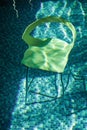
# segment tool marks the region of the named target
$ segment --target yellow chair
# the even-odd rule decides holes
[[[57,72],[59,73],[63,73],[65,68],[68,61],[69,54],[72,49],[73,48],[76,37],[76,31],[74,27],[71,23],[64,19],[60,17],[52,16],[48,16],[50,17],[47,17],[37,20],[29,25],[28,25],[23,34],[22,38],[28,46],[28,49],[25,51],[24,56],[22,60],[22,64],[23,64],[28,67],[33,68],[39,69],[47,71]],[[34,30],[34,28],[39,25],[47,22],[57,22],[61,23],[65,25],[71,30],[73,38],[72,42],[69,45],[66,41],[56,38],[47,38],[43,39],[39,38],[35,38],[29,34]],[[28,90],[28,83],[26,86],[26,90]],[[27,94],[27,91],[26,92]]]

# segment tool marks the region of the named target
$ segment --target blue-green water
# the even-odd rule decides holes
[[[45,97],[45,96],[33,93],[29,93],[27,97],[27,101],[29,104],[25,106],[25,94],[26,81],[25,79],[21,80],[19,93],[17,97],[17,101],[13,111],[12,114],[12,121],[11,125],[10,130],[59,130],[86,130],[87,128],[87,111],[83,110],[86,106],[87,108],[87,102],[86,91],[83,84],[83,80],[78,78],[82,78],[81,76],[87,77],[87,66],[87,62],[84,62],[82,58],[81,60],[79,57],[79,62],[76,62],[76,57],[78,61],[78,55],[80,55],[83,53],[87,53],[87,48],[86,49],[85,47],[83,51],[80,51],[82,45],[81,40],[86,34],[85,31],[85,13],[81,3],[79,1],[75,0],[71,2],[70,2],[66,0],[61,1],[52,2],[54,1],[40,2],[40,7],[36,13],[36,15],[35,13],[36,19],[52,15],[59,16],[63,17],[71,22],[72,22],[76,29],[77,33],[77,37],[74,49],[70,57],[69,63],[70,63],[67,67],[65,71],[66,74],[63,74],[63,78],[64,86],[65,86],[69,77],[69,82],[66,91],[63,93],[65,94],[64,98],[62,95],[63,91],[62,84],[60,80],[60,74],[58,74],[47,72],[36,70],[29,71],[29,81],[30,83],[33,77],[33,76],[31,76],[34,71],[34,79],[30,85],[30,91],[33,91],[37,93],[41,93],[49,96],[51,97]],[[47,24],[37,27],[33,34],[36,37],[59,37],[62,39],[70,42],[72,40],[70,32],[67,33],[67,29],[62,26],[64,25],[59,24],[59,25],[48,23]],[[87,78],[85,80],[85,87],[87,87],[87,81],[86,83]],[[57,93],[57,97],[54,101],[52,97],[56,96]],[[82,91],[83,93],[84,97],[80,96]],[[38,103],[30,104],[33,102],[40,102]],[[74,56],[74,51],[76,51],[76,53]],[[84,71],[80,72],[82,69],[82,67]],[[32,8],[34,8],[34,5],[32,5]],[[45,102],[47,100],[51,100],[47,102]],[[42,101],[45,103],[40,103]],[[87,46],[86,44],[85,44],[86,48]],[[83,66],[80,65],[82,64]]]
[[[21,67],[15,69],[16,66],[20,66],[19,63],[21,60],[26,47],[22,48],[26,45],[19,39],[19,35],[14,42],[15,33],[14,32],[18,33],[16,37],[19,33],[16,28],[12,25],[10,29],[14,31],[10,32],[8,40],[12,45],[16,44],[17,48],[21,52],[15,51],[12,53],[16,52],[16,60],[13,56],[12,62],[15,66],[11,70],[11,77],[16,77],[10,79],[15,81],[15,84],[12,83],[10,87],[13,88],[11,96],[11,93],[5,96],[11,99],[17,88],[18,88],[16,96],[14,95],[16,101],[13,102],[14,106],[11,111],[10,126],[9,130],[87,130],[87,24],[86,19],[87,21],[87,15],[86,11],[87,3],[82,3],[78,0],[70,0],[72,1],[67,0],[45,1],[36,3],[32,2],[33,0],[27,3],[31,6],[28,7],[28,5],[23,7],[22,3],[17,6],[17,3],[13,2],[13,7],[14,16],[19,20],[18,23],[21,35],[20,34],[20,39],[24,30],[27,25],[32,22],[36,19],[51,15],[60,16],[70,21],[75,27],[77,32],[77,36],[75,44],[73,49],[69,57],[69,60],[65,70],[62,76],[62,81],[61,79],[61,75],[57,73],[43,71],[29,68],[28,83],[30,87],[27,97],[27,103],[25,106],[26,84],[26,77],[25,72],[26,72],[25,68],[20,69]],[[46,23],[45,25],[39,26],[35,29],[32,35],[36,37],[57,37],[71,43],[72,38],[71,34],[68,29],[61,24],[56,24]],[[15,76],[22,73],[25,74],[19,78]],[[11,35],[13,35],[14,44],[11,43]],[[35,7],[38,6],[39,3],[39,7],[36,12]],[[19,84],[16,84],[17,80],[16,79],[20,80]],[[21,12],[18,7],[23,8]],[[10,50],[7,47],[6,51]],[[19,57],[19,52],[22,56]],[[22,45],[21,49],[18,48]],[[22,23],[23,26],[21,26],[21,21]],[[14,61],[16,62],[15,65]],[[7,90],[10,91],[10,89]],[[7,39],[7,34],[6,37]],[[13,52],[8,52],[11,53]]]

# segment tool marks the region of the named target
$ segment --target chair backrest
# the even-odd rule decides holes
[[[68,61],[68,57],[70,52],[72,49],[73,48],[76,37],[76,31],[74,27],[71,23],[66,20],[62,18],[53,16],[48,16],[50,17],[47,17],[37,20],[28,26],[25,30],[23,34],[22,39],[28,44],[29,48],[25,51],[24,56],[22,60],[22,62],[25,66],[33,68],[36,68],[49,71],[57,72],[61,73],[63,72]],[[30,34],[35,27],[41,24],[45,23],[46,22],[59,22],[67,26],[71,31],[72,32],[73,38],[72,42],[69,44],[66,42],[60,39],[56,38],[47,38],[43,39],[35,38],[32,36]]]

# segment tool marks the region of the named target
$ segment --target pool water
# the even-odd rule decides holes
[[[28,1],[24,7],[23,6],[24,3],[17,3],[13,0],[13,5],[14,15],[18,21],[15,20],[18,25],[16,29],[12,24],[11,28],[14,32],[9,34],[10,38],[9,43],[13,40],[17,47],[16,49],[20,51],[20,55],[17,50],[16,56],[16,60],[13,56],[12,61],[14,65],[14,58],[16,63],[12,70],[11,74],[15,75],[15,80],[18,74],[22,75],[18,80],[20,80],[19,84],[16,83],[14,89],[18,90],[13,90],[9,100],[11,100],[13,94],[16,99],[15,103],[13,102],[14,106],[11,112],[10,126],[8,130],[87,130],[87,3],[79,0],[61,0],[63,1],[57,0],[42,0],[35,2],[35,4],[33,0]],[[18,59],[21,62],[23,54],[27,47],[24,43],[20,40],[22,36],[24,30],[28,24],[33,22],[36,19],[42,18],[47,16],[55,16],[62,17],[69,21],[74,25],[76,29],[77,35],[74,47],[70,54],[68,63],[65,69],[64,73],[60,74],[60,73],[44,71],[37,69],[28,68],[28,72],[26,67],[21,69],[21,67],[18,63]],[[72,35],[68,28],[60,23],[47,23],[36,27],[32,34],[34,37],[43,38],[49,37],[52,38],[59,38],[69,43],[72,41]],[[15,31],[17,37],[16,41],[14,40]],[[13,69],[19,65],[18,70]],[[16,31],[19,27],[20,31]],[[10,35],[12,35],[13,39],[11,39]],[[15,91],[17,91],[16,95],[14,95]],[[19,36],[19,32],[20,32],[21,36]],[[26,89],[26,85],[29,87]],[[16,44],[17,40],[19,43]],[[37,11],[34,9],[37,8]],[[9,14],[10,16],[11,10]],[[12,88],[12,84],[10,87]],[[21,24],[22,21],[22,26]],[[11,24],[13,23],[8,23]],[[13,52],[8,52],[11,53]],[[5,117],[8,118],[10,117]]]
[[[63,85],[60,81],[60,74],[56,73],[40,71],[40,70],[36,70],[30,69],[29,74],[29,80],[28,80],[30,87],[30,91],[31,93],[28,92],[27,101],[28,105],[27,103],[25,107],[25,94],[26,80],[24,79],[21,81],[20,86],[19,95],[18,93],[16,105],[12,114],[12,123],[10,129],[11,130],[15,130],[13,129],[20,130],[78,130],[86,130],[87,128],[87,116],[86,118],[87,111],[83,110],[87,105],[86,99],[86,92],[85,90],[87,86],[87,81],[86,83],[87,77],[87,62],[83,62],[81,58],[81,63],[76,62],[76,58],[78,61],[78,55],[81,55],[81,53],[87,53],[87,47],[85,51],[85,47],[83,51],[84,52],[79,51],[81,46],[85,46],[81,44],[81,39],[87,34],[83,33],[85,32],[85,15],[86,15],[82,6],[81,2],[80,2],[76,0],[70,2],[66,0],[62,0],[64,1],[50,1],[42,2],[40,3],[40,7],[36,13],[36,19],[39,19],[48,16],[53,15],[57,16],[62,17],[72,22],[76,29],[77,33],[77,37],[76,41],[75,46],[70,57],[69,64],[66,69],[64,74],[62,75],[62,79]],[[56,24],[46,23],[45,25],[37,26],[32,35],[35,37],[45,38],[48,37],[58,37],[69,42],[71,42],[72,38],[71,33],[61,24]],[[81,69],[82,71],[80,64],[83,64],[83,68],[85,68],[82,75],[78,73]],[[85,82],[85,89],[83,83],[84,81],[81,76],[82,76],[83,74],[85,78],[86,76]],[[62,88],[66,86],[67,80],[69,80],[67,87],[68,88]],[[81,97],[81,91],[83,94],[84,92],[83,97]],[[56,96],[57,94],[57,99],[53,99],[53,97],[55,98]],[[77,51],[75,55],[74,56],[74,51]],[[62,96],[63,92],[63,90],[65,95]],[[32,83],[30,85],[30,83],[32,79]],[[30,75],[33,75],[34,72],[34,77]],[[48,97],[46,96],[44,95],[48,95]],[[52,29],[55,28],[55,30]],[[31,92],[33,91],[34,93]]]

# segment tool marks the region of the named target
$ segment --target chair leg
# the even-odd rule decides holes
[[[29,88],[28,85],[28,68],[27,66],[26,73],[26,88],[25,101],[25,105],[27,102],[27,97]]]
[[[58,87],[56,84],[56,76],[55,79],[55,87],[57,95],[56,97],[55,95],[55,97],[44,94],[32,91],[33,90],[29,90],[30,88],[30,86],[34,78],[32,79],[30,83],[28,83],[29,72],[29,68],[27,66],[26,73],[26,88],[25,101],[26,106],[27,105],[31,104],[40,103],[48,102],[56,100],[58,95],[58,89],[57,91]],[[44,101],[35,102],[29,103],[27,101],[28,96],[28,92],[40,95],[46,97],[50,98],[50,101],[49,99]]]

